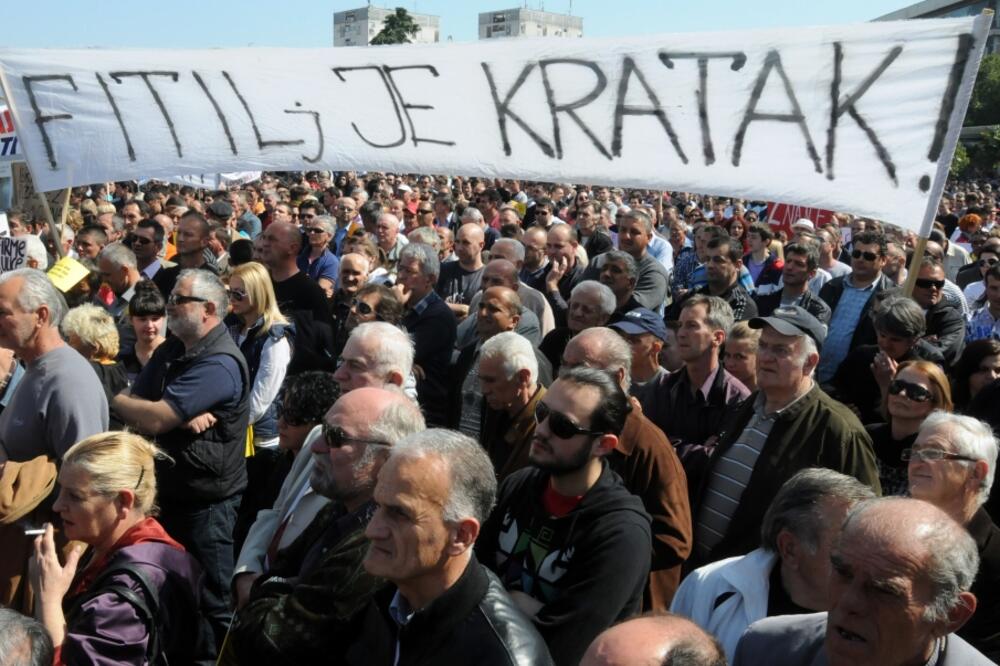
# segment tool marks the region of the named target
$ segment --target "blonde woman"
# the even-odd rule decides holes
[[[288,322],[279,311],[269,274],[261,263],[250,262],[234,268],[228,285],[232,312],[226,319],[226,324],[234,340],[244,354],[249,369],[251,386],[249,422],[253,425],[255,449],[277,447],[278,441],[276,402],[291,356],[291,347],[288,337],[290,333]]]
[[[126,366],[116,360],[119,352],[119,334],[113,318],[103,307],[85,303],[69,310],[63,319],[60,329],[68,344],[88,360],[95,371],[105,392],[109,405],[114,397],[128,386],[129,382]],[[123,423],[114,412],[109,411],[109,430],[123,430]]]
[[[202,574],[199,565],[157,522],[155,458],[164,457],[153,445],[138,435],[123,432],[97,434],[74,445],[64,455],[58,479],[59,494],[53,508],[61,517],[66,539],[85,543],[69,554],[62,566],[50,523],[35,541],[35,552],[30,568],[38,615],[57,648],[54,664],[115,664],[194,663],[212,657],[212,646],[201,626],[199,598]]]

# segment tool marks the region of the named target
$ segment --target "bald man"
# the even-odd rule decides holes
[[[369,270],[369,261],[366,256],[355,253],[347,253],[342,256],[340,265],[338,287],[333,297],[331,306],[334,323],[334,344],[333,357],[337,358],[346,343],[348,332],[347,322],[351,312],[352,305],[357,293],[367,282]]]
[[[459,260],[442,264],[438,281],[435,290],[446,302],[457,318],[461,320],[470,314],[470,305],[472,298],[480,291],[480,282],[484,266],[482,252],[485,245],[485,236],[482,228],[476,223],[466,223],[461,226],[456,234],[455,251]]]
[[[299,229],[289,222],[272,222],[261,235],[261,259],[269,271],[279,309],[289,320],[296,319],[297,323],[307,314],[315,323],[331,327],[331,314],[324,290],[306,274],[300,271],[296,262],[296,258],[302,247],[303,243]],[[327,335],[332,336],[332,327]]]
[[[690,620],[668,613],[659,615],[650,615],[629,620],[605,630],[591,643],[579,666],[726,666],[725,656],[717,641]]]
[[[554,318],[551,307],[543,293],[525,283],[521,277],[526,255],[526,247],[521,241],[509,238],[501,238],[495,242],[489,253],[490,260],[497,259],[505,259],[513,264],[518,273],[518,294],[522,301],[522,305],[532,311],[539,319],[541,326],[541,334],[544,338],[555,326]]]
[[[517,292],[521,305],[520,318],[515,331],[529,340],[533,346],[538,346],[542,337],[538,317],[526,304],[515,266],[509,261],[502,259],[493,259],[484,267],[480,282],[482,288],[473,298],[469,306],[470,315],[459,324],[456,341],[456,349],[461,350],[477,342],[477,326],[478,312],[483,292],[489,287],[502,286]]]
[[[546,243],[546,253],[549,260],[549,264],[542,281],[542,286],[529,283],[533,287],[543,290],[552,308],[557,328],[567,326],[568,303],[573,287],[584,279],[585,266],[578,258],[577,251],[579,245],[575,230],[567,224],[554,225],[548,232]]]

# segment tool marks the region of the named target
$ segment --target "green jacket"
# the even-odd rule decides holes
[[[878,472],[871,440],[861,423],[849,409],[815,385],[806,395],[777,416],[725,536],[706,558],[692,557],[687,563],[686,570],[729,557],[745,554],[760,546],[760,531],[765,512],[782,485],[798,471],[811,467],[825,467],[856,478],[881,494]],[[730,449],[752,417],[757,391],[727,414],[716,447],[697,496],[699,505],[710,479],[715,462]],[[691,514],[697,521],[699,506]]]

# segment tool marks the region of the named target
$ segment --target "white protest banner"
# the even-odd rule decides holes
[[[109,50],[0,50],[0,77],[19,132],[19,141],[40,189],[48,191],[79,184],[145,177],[252,170],[353,169],[476,175],[731,194],[752,199],[780,201],[871,216],[915,230],[928,220],[943,184],[989,28],[990,16],[971,18],[869,23],[844,26],[576,40],[502,40],[461,44],[341,49]]]
[[[140,179],[138,184],[142,185],[153,180],[181,185],[189,185],[195,188],[217,190],[234,186],[241,186],[259,180],[263,174],[260,170],[255,172],[241,172],[214,174],[204,174],[155,178]]]
[[[25,264],[26,258],[26,246],[27,242],[25,238],[18,238],[6,236],[0,236],[0,272],[5,272],[14,270],[20,268]]]
[[[18,153],[18,139],[14,127],[13,118],[8,108],[4,105],[0,104],[0,162],[23,161],[23,157]]]

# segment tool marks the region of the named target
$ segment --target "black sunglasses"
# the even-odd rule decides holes
[[[207,302],[208,299],[200,297],[174,294],[171,294],[167,300],[167,305],[180,305],[190,303],[202,303]]]
[[[373,307],[366,302],[362,301],[358,299],[352,300],[352,306],[357,312],[357,313],[362,315],[367,316],[371,314],[375,311]]]
[[[898,379],[893,379],[889,385],[888,390],[891,395],[897,395],[904,394],[911,400],[917,402],[927,402],[933,398],[933,394],[929,389],[913,383]]]
[[[548,419],[549,421],[549,429],[552,434],[561,439],[568,439],[578,435],[592,435],[594,436],[606,434],[603,432],[590,430],[581,427],[574,423],[565,415],[559,412],[551,410],[544,402],[537,402],[534,414],[537,425]]]
[[[326,233],[326,229],[321,227],[311,227],[306,229],[307,233],[316,235]]]
[[[999,260],[996,258],[988,259],[984,258],[980,259],[978,263],[980,267],[991,267],[996,264]]]
[[[304,418],[293,409],[291,409],[285,406],[283,401],[278,401],[276,404],[276,413],[275,415],[277,419],[283,419],[288,426],[300,426],[312,423],[312,422]]]
[[[934,288],[938,290],[942,290],[945,284],[945,280],[936,280],[925,278],[919,278],[915,281],[915,285],[920,288],[927,289]]]
[[[858,250],[854,250],[851,255],[855,259],[859,259],[863,257],[866,261],[873,262],[879,257],[876,253]]]
[[[328,448],[334,449],[343,447],[346,443],[350,442],[370,445],[385,446],[387,447],[391,445],[383,441],[358,438],[352,437],[347,435],[342,428],[336,426],[332,426],[324,422],[322,428],[323,436]]]

